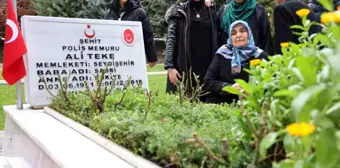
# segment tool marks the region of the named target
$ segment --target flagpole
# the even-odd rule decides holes
[[[23,105],[21,91],[21,81],[20,79],[17,83],[16,81],[16,101],[17,109],[23,109]],[[17,16],[17,2],[16,0],[12,0],[12,2],[15,14],[16,14],[16,18]]]

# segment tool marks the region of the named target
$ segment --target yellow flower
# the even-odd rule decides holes
[[[321,20],[320,18],[321,22],[322,23],[334,22],[335,20],[335,14],[332,12],[325,12],[327,13],[323,13],[321,16]]]
[[[297,11],[296,12],[297,15],[301,17],[307,16],[310,12],[310,10],[305,8],[301,9]]]
[[[254,59],[250,61],[250,65],[256,66],[260,64],[261,63],[261,59]]]
[[[336,23],[340,23],[340,10],[339,10],[335,12],[334,13],[334,20]]]
[[[286,129],[287,131],[290,135],[300,137],[307,136],[314,132],[315,130],[315,126],[311,124],[305,123],[301,122],[303,123],[294,123],[287,126]]]
[[[281,45],[280,46],[283,48],[288,47],[289,46],[289,42],[283,42],[279,44]]]

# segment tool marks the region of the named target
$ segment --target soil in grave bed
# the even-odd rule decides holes
[[[139,155],[163,167],[225,167],[225,163],[232,167],[242,167],[250,161],[253,156],[253,150],[250,142],[253,140],[251,136],[245,134],[239,121],[241,118],[239,108],[227,105],[217,105],[198,103],[191,103],[187,101],[180,102],[177,96],[173,95],[153,95],[149,96],[140,88],[127,88],[124,93],[120,90],[113,90],[113,93],[106,97],[104,112],[99,113],[93,106],[90,98],[85,94],[68,94],[71,105],[61,99],[54,99],[50,107],[97,132],[103,136]],[[226,147],[224,143],[227,143],[227,149]]]

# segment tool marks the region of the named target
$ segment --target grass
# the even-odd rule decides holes
[[[0,80],[3,80],[2,74],[2,70],[0,70]]]
[[[152,68],[150,68],[147,64],[147,72],[155,72],[166,71],[164,69],[164,65],[162,64],[158,64]]]
[[[6,85],[0,85],[0,107],[1,105],[0,114],[0,130],[4,130],[5,114],[2,107],[5,105],[15,105],[16,103],[16,90],[15,85],[10,86]],[[158,90],[160,92],[159,93],[163,94],[165,93],[166,79],[166,75],[159,75],[155,76],[149,76],[149,86],[150,90],[154,92]],[[24,85],[22,85],[22,89],[23,101],[24,99]]]
[[[5,114],[3,110],[3,106],[6,105],[12,105],[16,104],[16,85],[9,86],[7,85],[0,85],[0,107],[1,105],[0,113],[0,130],[4,130]],[[22,85],[22,96],[23,100],[25,99],[24,96],[24,85]]]
[[[166,85],[167,76],[165,75],[155,75],[157,76],[153,75],[155,76],[149,76],[149,89],[153,92],[157,91],[158,89],[159,93],[165,93]]]

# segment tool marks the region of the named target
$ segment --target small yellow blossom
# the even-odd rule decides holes
[[[334,20],[336,23],[340,23],[340,10],[339,10],[335,12],[334,13]]]
[[[254,59],[250,61],[250,65],[256,66],[260,64],[261,63],[261,59]]]
[[[283,48],[285,48],[289,46],[289,42],[283,42],[279,44],[281,45],[280,46]]]
[[[290,135],[300,137],[307,136],[314,132],[315,130],[315,126],[311,124],[305,123],[301,122],[303,123],[294,123],[287,126],[286,129],[287,131]]]
[[[296,12],[297,15],[301,17],[307,16],[310,12],[310,10],[305,8],[301,9],[297,11]]]
[[[335,20],[335,14],[332,12],[327,12],[322,14],[321,15],[321,20],[320,18],[321,22],[322,23],[334,22]]]

